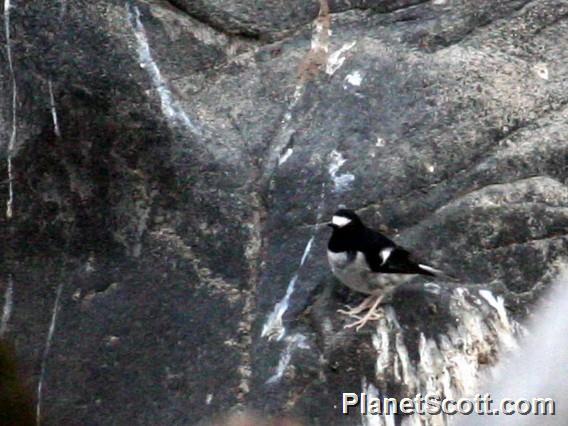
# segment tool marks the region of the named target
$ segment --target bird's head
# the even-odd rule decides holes
[[[334,231],[338,230],[357,229],[363,226],[362,222],[358,215],[354,211],[347,209],[340,209],[335,212],[332,219],[328,224]]]

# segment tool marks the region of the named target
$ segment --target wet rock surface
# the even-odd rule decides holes
[[[12,183],[12,217],[0,215],[2,334],[13,340],[37,390],[45,424],[206,424],[214,415],[246,407],[270,413],[289,413],[314,424],[354,424],[362,421],[358,412],[343,416],[338,409],[342,392],[372,392],[404,397],[433,387],[455,397],[471,389],[503,352],[514,349],[519,326],[554,275],[566,252],[567,158],[568,4],[564,1],[434,1],[190,2],[186,1],[24,2],[5,2],[1,57],[0,137],[2,141],[0,205],[8,205]],[[359,333],[342,328],[346,320],[335,310],[360,300],[332,278],[324,253],[329,231],[322,225],[341,203],[357,210],[365,221],[459,278],[459,284],[418,280],[400,289],[383,311],[385,319]]]

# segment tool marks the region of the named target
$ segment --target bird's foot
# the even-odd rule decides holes
[[[367,314],[363,317],[358,317],[357,316],[358,320],[348,324],[344,325],[345,330],[346,329],[353,328],[355,327],[356,331],[359,331],[366,323],[370,321],[374,321],[379,319],[383,317],[382,316],[378,314],[371,315]]]
[[[376,300],[376,296],[372,295],[364,299],[362,303],[357,306],[353,308],[349,308],[346,304],[347,310],[340,309],[336,312],[352,317],[359,318],[358,314],[370,308]]]
[[[359,331],[367,322],[380,319],[383,316],[376,311],[378,307],[383,298],[382,296],[375,296],[376,298],[374,302],[367,313],[362,318],[356,315],[351,315],[359,319],[352,323],[345,325],[344,328],[351,328],[355,327],[356,331]]]
[[[349,309],[338,309],[337,312],[344,315],[354,318],[360,318],[359,314],[369,307],[361,309],[354,308],[350,308],[347,306],[345,307]]]

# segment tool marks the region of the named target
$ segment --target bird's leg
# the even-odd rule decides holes
[[[348,310],[340,309],[336,312],[347,315],[351,317],[357,317],[357,314],[359,314],[365,310],[371,307],[375,300],[376,296],[372,295],[371,295],[366,298],[358,306],[353,308],[349,308]]]
[[[356,327],[356,331],[359,331],[368,321],[372,320],[376,320],[381,317],[376,311],[376,310],[383,298],[381,294],[380,296],[376,296],[375,295],[376,299],[373,304],[363,318],[360,318],[356,321],[352,323],[345,325],[344,328],[349,328]]]

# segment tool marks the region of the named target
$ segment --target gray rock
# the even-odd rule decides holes
[[[568,2],[560,0],[436,1],[187,2],[129,1],[88,2],[13,2],[8,9],[12,74],[7,49],[1,49],[0,135],[2,139],[0,206],[9,201],[8,157],[12,163],[13,216],[0,216],[2,243],[1,293],[4,306],[2,326],[33,373],[46,423],[66,424],[205,424],[218,414],[247,407],[269,413],[290,413],[315,424],[352,424],[361,420],[357,412],[345,417],[337,409],[342,392],[375,392],[400,397],[433,388],[455,396],[477,385],[504,352],[513,349],[521,324],[553,277],[566,252],[567,198],[566,154]],[[346,320],[334,311],[359,299],[334,281],[324,258],[328,232],[321,226],[341,203],[358,210],[366,221],[460,278],[460,284],[413,282],[400,289],[384,311],[385,319],[359,333],[341,328]],[[450,358],[467,346],[471,353],[449,372]],[[436,378],[450,374],[461,378],[449,387]],[[11,100],[16,87],[16,116]],[[15,128],[15,145],[8,147]]]

